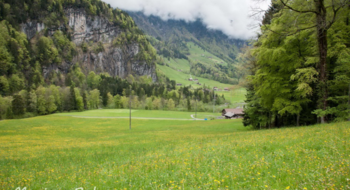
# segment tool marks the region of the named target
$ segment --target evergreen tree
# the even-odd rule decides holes
[[[18,95],[14,95],[13,97],[12,106],[12,113],[15,115],[23,115],[25,112],[25,106],[24,101],[22,97],[23,96]]]
[[[73,82],[72,85],[70,87],[70,95],[69,100],[70,98],[68,109],[71,110],[77,110],[76,104],[77,106],[76,100],[75,85]]]
[[[187,110],[190,111],[191,111],[191,102],[189,96],[187,99]]]

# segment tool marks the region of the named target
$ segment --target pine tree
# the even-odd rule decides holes
[[[22,97],[23,96],[18,95],[14,95],[13,97],[12,106],[12,113],[17,116],[19,115],[23,115],[25,112],[25,106],[24,101]]]
[[[75,85],[73,82],[72,85],[70,87],[70,95],[69,100],[70,98],[69,103],[69,110],[75,110],[77,109],[76,104],[77,104],[76,101],[76,96],[74,88],[75,90]]]

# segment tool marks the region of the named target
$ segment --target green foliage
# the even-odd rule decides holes
[[[345,19],[336,19],[334,24],[329,29],[328,38],[329,50],[327,68],[329,73],[326,80],[330,79],[330,82],[326,83],[322,82],[320,78],[320,60],[317,55],[319,53],[318,48],[317,31],[312,27],[315,23],[313,13],[301,13],[294,11],[279,11],[283,6],[279,0],[271,4],[274,9],[270,9],[266,12],[262,29],[262,33],[256,43],[252,52],[256,60],[250,60],[252,67],[250,69],[253,75],[249,81],[251,86],[245,109],[246,113],[244,123],[246,125],[251,125],[256,128],[272,126],[294,125],[295,121],[297,126],[299,123],[312,124],[317,122],[315,115],[318,117],[324,117],[333,118],[338,121],[344,120],[348,118],[347,105],[348,91],[343,89],[348,89],[350,73],[349,70],[349,48],[346,44],[350,42],[348,37],[349,31],[349,23],[345,20],[349,19],[349,9],[340,6],[338,14],[342,15]],[[302,11],[304,8],[314,9],[315,2],[298,1],[287,2],[290,6]],[[325,89],[328,89],[329,99],[329,108],[325,109],[316,109],[320,104],[324,105],[324,101],[319,101],[328,96],[325,93]],[[324,1],[328,5],[336,1]],[[292,22],[295,27],[290,27]],[[331,13],[333,11],[327,7]]]
[[[77,54],[76,49],[76,45],[68,39],[66,35],[62,34],[64,33],[60,31],[56,31],[53,36],[53,41],[55,45],[58,50],[58,52],[61,57],[62,58],[67,60],[72,61],[73,57]]]
[[[83,97],[82,97],[79,89],[78,88],[74,88],[75,98],[75,100],[76,106],[75,106],[78,111],[83,111],[84,109]]]
[[[7,78],[4,76],[0,76],[0,95],[5,95],[9,94],[10,89],[9,88],[9,84]]]
[[[105,50],[103,45],[102,42],[98,42],[93,48],[95,53],[104,52]]]
[[[25,106],[24,101],[22,97],[23,96],[18,95],[14,95],[13,97],[12,106],[12,113],[15,115],[23,115],[25,112]]]
[[[18,74],[13,74],[9,79],[10,92],[13,93],[17,92],[24,88],[24,84],[25,84],[24,80],[17,75]]]
[[[59,57],[58,51],[54,45],[54,44],[52,40],[53,39],[43,36],[38,40],[37,47],[37,51],[41,65],[48,66],[55,63],[59,63],[61,61]]]
[[[40,85],[36,91],[37,101],[37,109],[36,109],[39,114],[43,115],[47,114],[46,104],[47,104],[45,96],[46,94],[46,89],[43,87],[41,86]]]
[[[234,84],[238,84],[238,80],[230,77],[226,74],[226,72],[228,69],[227,67],[221,66],[218,65],[219,68],[221,68],[220,70],[213,66],[208,66],[200,63],[196,63],[191,66],[190,72],[195,75],[201,77],[210,79],[221,82],[221,83]]]
[[[95,89],[91,91],[90,90],[88,98],[90,109],[98,109],[100,104],[100,91],[97,89]]]

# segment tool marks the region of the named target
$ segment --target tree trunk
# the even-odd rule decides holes
[[[327,53],[328,49],[327,48],[327,25],[326,20],[327,22],[326,16],[327,12],[325,7],[324,4],[324,0],[316,0],[315,3],[316,10],[318,14],[316,16],[317,35],[319,54],[319,83],[320,97],[319,108],[326,111],[327,105],[328,92],[327,87]],[[326,118],[327,117],[323,116],[319,119],[321,119],[321,123],[325,123],[326,122]]]

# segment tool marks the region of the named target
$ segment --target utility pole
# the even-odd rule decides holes
[[[348,109],[349,115],[348,118],[349,116],[348,121],[350,121],[350,83],[349,86],[349,94],[348,105]]]
[[[197,98],[194,100],[196,101],[196,105],[195,118],[197,118]]]
[[[215,111],[215,93],[213,88],[213,113],[215,113],[214,109]]]
[[[131,130],[131,94],[132,90],[131,92],[131,87],[130,85],[129,98],[129,130]]]

